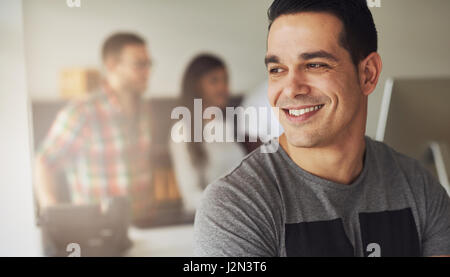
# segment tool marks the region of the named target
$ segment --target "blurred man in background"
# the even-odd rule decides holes
[[[83,100],[71,103],[60,112],[36,157],[35,174],[36,192],[40,208],[45,208],[60,203],[59,193],[66,182],[60,182],[57,177],[62,174],[66,178],[71,204],[85,204],[100,203],[114,197],[129,196],[131,201],[133,218],[138,219],[144,217],[150,203],[150,184],[151,178],[149,162],[150,129],[148,114],[141,99],[147,87],[151,62],[145,40],[135,34],[127,33],[117,33],[109,37],[104,43],[102,50],[102,60],[105,71],[104,79],[100,91]]]

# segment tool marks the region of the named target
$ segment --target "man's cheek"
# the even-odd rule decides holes
[[[268,92],[268,96],[269,104],[274,107],[276,103],[276,93],[274,89],[269,86]]]

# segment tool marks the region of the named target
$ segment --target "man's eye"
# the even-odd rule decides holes
[[[309,63],[308,65],[307,63],[307,68],[310,69],[315,69],[325,68],[329,67],[325,64],[319,63]]]
[[[282,69],[280,68],[272,68],[270,69],[269,70],[270,74],[277,74],[282,72]]]

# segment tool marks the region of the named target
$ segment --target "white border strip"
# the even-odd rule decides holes
[[[384,93],[383,95],[381,108],[378,123],[376,135],[376,140],[381,141],[385,140],[384,139],[385,132],[387,121],[390,104],[394,82],[394,78],[388,78],[385,83]]]
[[[437,172],[439,180],[441,184],[446,190],[449,195],[450,195],[450,186],[448,176],[446,171],[446,167],[442,153],[439,143],[435,142],[431,142],[430,144],[430,148],[433,154],[434,162]]]

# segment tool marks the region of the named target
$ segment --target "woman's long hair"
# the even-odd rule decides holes
[[[194,99],[203,99],[203,92],[200,87],[200,79],[208,73],[214,70],[222,68],[226,70],[226,65],[220,58],[210,54],[200,54],[191,61],[187,67],[183,75],[181,97],[182,105],[188,108],[191,114],[191,129],[194,130],[195,127],[194,122]],[[207,157],[202,142],[194,142],[193,137],[194,133],[192,130],[191,135],[191,141],[188,145],[188,149],[193,165],[200,169],[207,163]]]

